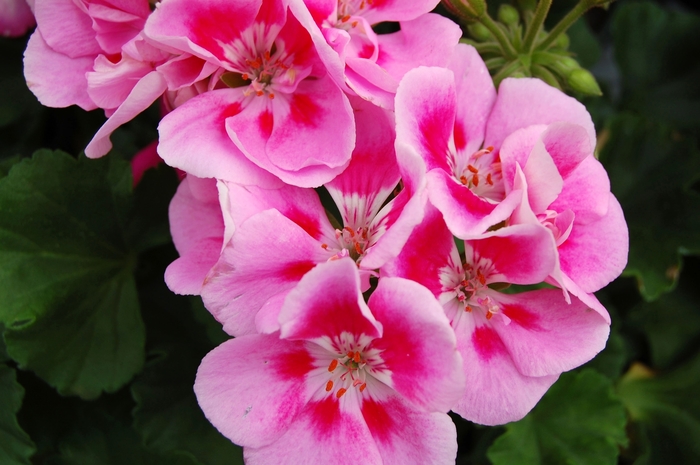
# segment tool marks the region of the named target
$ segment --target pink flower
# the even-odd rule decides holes
[[[399,194],[387,202],[400,181],[400,174],[395,158],[392,122],[385,110],[357,98],[356,118],[358,130],[358,142],[349,167],[325,186],[340,211],[339,225],[332,226],[315,190],[287,186],[271,189],[227,183],[227,196],[232,202],[223,208],[235,229],[218,262],[207,277],[202,292],[205,305],[224,326],[224,330],[234,336],[259,332],[272,332],[278,329],[278,315],[284,299],[306,273],[320,263],[349,256],[357,262],[365,291],[369,286],[369,278],[383,263],[397,255],[413,227],[422,217],[424,198],[420,193],[420,187],[407,182]]]
[[[453,237],[437,209],[429,205],[423,222],[415,228],[399,257],[382,268],[382,276],[399,276],[413,280],[427,287],[440,302],[456,334],[458,349],[464,360],[463,370],[468,382],[460,400],[451,409],[468,420],[489,425],[500,424],[520,419],[527,414],[562,372],[572,369],[588,361],[604,348],[609,332],[607,320],[577,299],[568,304],[559,290],[549,289],[509,295],[496,290],[508,284],[538,284],[548,276],[557,258],[551,234],[539,225],[527,224],[506,227],[483,235],[481,239],[465,241],[463,258],[458,252]]]
[[[281,332],[269,335],[247,335],[226,342],[208,354],[201,363],[195,383],[195,393],[206,416],[222,434],[243,447],[247,464],[353,464],[359,462],[371,464],[394,464],[417,463],[442,464],[454,463],[456,452],[456,432],[447,412],[465,386],[453,333],[439,305],[428,291],[415,283],[398,278],[382,278],[366,305],[362,297],[357,269],[352,260],[345,258],[320,265],[305,276],[287,299],[280,315]]]
[[[206,275],[218,260],[224,241],[224,219],[222,215],[215,179],[200,179],[188,174],[181,183],[169,206],[169,217],[172,239],[180,257],[168,266],[165,273],[165,282],[173,292],[180,294],[199,295]]]
[[[0,0],[0,35],[7,37],[16,37],[24,35],[28,30],[36,24],[33,14],[26,0]]]
[[[344,68],[344,81],[352,91],[361,97],[387,109],[394,109],[394,96],[399,82],[406,72],[418,66],[445,66],[461,36],[461,30],[455,23],[444,17],[429,13],[437,4],[437,0],[404,1],[362,0],[303,0],[311,15],[294,0],[291,4],[303,24],[310,30],[317,45],[322,50],[329,45],[337,56],[325,55],[328,61],[340,62],[339,66]],[[400,21],[400,32],[377,35],[371,27],[376,24],[390,21]]]
[[[429,199],[442,213],[451,232],[462,239],[477,237],[490,228],[521,223],[535,224],[546,228],[552,234],[558,255],[548,280],[573,294],[607,318],[607,312],[591,293],[599,289],[619,275],[625,266],[628,248],[627,229],[619,204],[611,193],[607,173],[593,155],[595,132],[590,116],[583,105],[537,79],[507,79],[502,82],[497,97],[485,67],[475,50],[461,45],[449,69],[421,68],[408,73],[397,92],[397,152],[400,160],[419,158],[425,163]]]
[[[324,63],[319,59],[308,32],[289,11],[285,1],[168,0],[160,4],[146,25],[145,34],[165,48],[193,54],[220,68],[213,78],[219,79],[213,90],[196,96],[166,116],[159,127],[160,139],[159,152],[167,163],[200,177],[212,177],[249,184],[262,182],[254,167],[258,166],[288,183],[305,187],[315,187],[330,180],[347,166],[355,140],[352,112],[347,98],[329,76]]]
[[[25,53],[25,75],[28,85],[42,104],[52,107],[64,107],[76,104],[87,111],[99,107],[88,95],[86,73],[93,70],[95,60],[101,55],[119,61],[122,46],[139,34],[150,11],[148,0],[129,0],[115,3],[90,0],[36,0],[34,10],[37,22],[37,30],[32,34]]]

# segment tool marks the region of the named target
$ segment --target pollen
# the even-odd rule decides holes
[[[329,373],[330,372],[333,372],[337,367],[339,363],[337,359],[333,359],[330,364],[328,368]]]
[[[347,389],[343,388],[342,388],[337,391],[336,396],[338,398],[342,397],[347,391]]]
[[[329,380],[326,385],[325,389],[328,393],[329,392],[333,389],[333,387],[334,384],[332,380]]]

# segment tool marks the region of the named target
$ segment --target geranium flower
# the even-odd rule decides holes
[[[415,283],[399,278],[382,278],[366,305],[360,290],[360,278],[355,264],[349,257],[320,265],[306,275],[289,295],[280,314],[280,332],[268,335],[253,334],[230,340],[215,349],[204,358],[198,371],[194,389],[199,403],[207,417],[221,433],[244,448],[244,456],[247,464],[353,464],[359,462],[370,464],[402,464],[411,463],[444,464],[454,463],[456,452],[456,432],[447,412],[465,386],[453,333],[438,303],[426,289]]]
[[[525,224],[507,227],[485,234],[480,239],[464,241],[464,256],[460,256],[452,235],[438,210],[429,205],[423,222],[415,228],[400,255],[382,268],[382,276],[399,276],[413,280],[427,287],[440,302],[456,334],[459,349],[464,361],[463,369],[468,382],[460,400],[451,409],[470,421],[490,425],[515,421],[526,415],[563,371],[572,369],[588,361],[604,348],[609,332],[608,320],[577,299],[567,303],[559,289],[547,289],[508,295],[497,290],[509,284],[538,284],[548,276],[557,258],[551,234],[539,225]]]
[[[395,159],[393,127],[389,112],[356,98],[356,118],[358,130],[358,143],[348,168],[325,186],[339,210],[341,224],[332,225],[318,195],[314,190],[288,186],[271,189],[227,183],[227,197],[232,202],[223,208],[236,228],[219,261],[206,278],[202,293],[205,305],[224,326],[224,330],[234,336],[262,331],[269,332],[278,330],[278,313],[287,294],[309,270],[317,264],[349,256],[356,261],[360,269],[364,289],[369,288],[369,278],[382,264],[399,253],[413,226],[421,220],[425,199],[420,186],[407,182],[396,196],[387,203],[402,177]]]
[[[521,202],[522,192],[517,189],[507,190],[504,182],[500,155],[501,147],[507,136],[519,129],[536,124],[547,124],[562,121],[580,125],[594,141],[595,133],[590,116],[581,104],[560,92],[541,95],[532,92],[527,80],[507,80],[502,83],[498,97],[486,67],[474,48],[459,44],[448,68],[418,68],[407,73],[399,87],[396,98],[397,144],[399,159],[420,157],[426,165],[428,193],[431,202],[443,213],[446,223],[454,235],[465,238],[483,233],[490,227],[507,219]],[[503,91],[518,88],[517,92]]]
[[[251,162],[288,183],[305,187],[315,187],[330,180],[347,166],[355,140],[354,126],[350,104],[342,91],[329,76],[326,67],[317,54],[308,32],[288,10],[286,1],[169,0],[161,3],[147,23],[144,34],[165,48],[195,55],[218,67],[214,90],[200,94],[168,114],[159,125],[160,140],[159,153],[167,163],[199,177],[212,177],[245,183],[257,182]]]
[[[28,29],[36,24],[34,16],[26,0],[0,0],[0,35],[7,37],[16,37],[24,35]]]
[[[434,0],[406,1],[354,0],[303,0],[303,4],[308,8],[310,16],[299,0],[290,3],[304,25],[311,31],[318,48],[323,49],[326,41],[336,55],[323,54],[330,61],[339,61],[344,70],[343,82],[357,95],[387,109],[393,109],[395,93],[399,82],[406,72],[418,66],[445,66],[461,36],[461,31],[457,24],[442,16],[428,13],[439,3]],[[400,31],[388,34],[376,34],[372,27],[380,23],[399,21]]]

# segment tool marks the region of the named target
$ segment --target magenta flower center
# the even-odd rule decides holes
[[[276,92],[291,93],[295,90],[297,82],[309,75],[310,69],[300,69],[294,66],[294,55],[286,52],[284,42],[277,38],[278,29],[264,24],[256,24],[241,34],[240,38],[230,43],[220,43],[227,61],[226,68],[240,76],[240,82],[236,87],[248,85],[244,95],[266,96],[273,100]]]
[[[350,389],[355,389],[360,393],[364,393],[377,371],[382,366],[383,362],[380,356],[380,351],[371,347],[371,341],[365,342],[359,341],[353,336],[344,334],[341,342],[334,345],[330,361],[328,366],[329,378],[325,386],[325,391],[340,398]]]
[[[505,190],[502,178],[502,173],[500,160],[493,155],[493,147],[487,147],[476,152],[469,156],[464,164],[453,162],[453,175],[460,183],[468,188],[477,195],[481,197],[495,202],[499,202],[503,200],[505,196]],[[453,161],[457,157],[452,157]]]

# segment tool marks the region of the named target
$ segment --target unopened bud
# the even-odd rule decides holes
[[[521,11],[533,11],[536,9],[537,1],[535,0],[518,0],[519,8],[520,6]]]
[[[486,0],[442,0],[442,3],[448,11],[457,16],[465,22],[470,23],[479,20],[486,12]]]
[[[478,41],[483,42],[492,39],[491,32],[483,24],[479,23],[468,24],[467,29],[471,37]]]
[[[570,40],[567,34],[563,33],[557,38],[555,42],[554,47],[560,49],[566,50],[568,49],[570,44]]]
[[[499,7],[498,14],[498,18],[501,23],[511,26],[517,25],[520,19],[518,10],[514,7],[508,4],[503,4]]]
[[[567,83],[571,89],[586,95],[597,96],[601,96],[602,92],[596,80],[590,72],[581,68],[572,70],[567,79]]]

